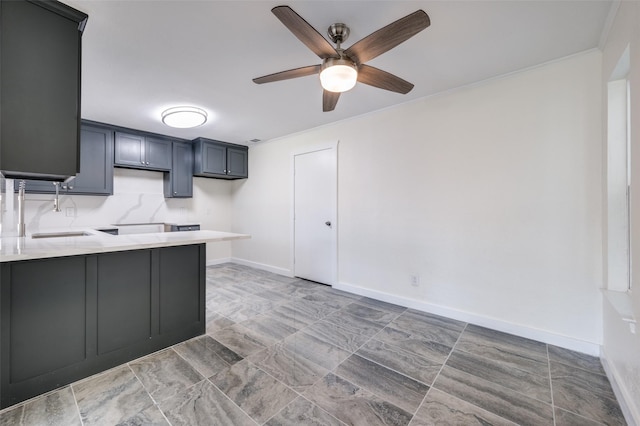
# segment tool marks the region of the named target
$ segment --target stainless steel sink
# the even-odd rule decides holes
[[[32,234],[31,237],[35,239],[44,238],[51,238],[70,237],[89,236],[93,234],[87,232],[81,231],[67,231],[65,232],[40,233]]]

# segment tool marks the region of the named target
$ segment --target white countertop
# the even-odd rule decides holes
[[[90,229],[67,229],[60,232],[84,232],[91,235],[47,238],[34,238],[29,234],[25,237],[0,237],[0,262],[4,262],[79,255],[173,246],[196,244],[211,242],[228,241],[250,238],[250,235],[207,230],[180,232],[166,232],[120,235],[112,235]]]

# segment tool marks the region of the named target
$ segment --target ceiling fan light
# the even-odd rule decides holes
[[[179,128],[190,128],[197,127],[204,124],[207,120],[207,112],[200,108],[188,106],[182,106],[170,108],[162,112],[162,122],[170,127]]]
[[[354,63],[347,59],[341,59],[329,58],[324,61],[320,75],[321,85],[325,90],[338,93],[347,91],[351,89],[355,86],[357,79],[357,69]]]

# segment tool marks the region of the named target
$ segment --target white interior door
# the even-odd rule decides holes
[[[294,276],[330,285],[334,284],[336,277],[337,248],[336,216],[337,194],[337,163],[336,158],[337,148],[333,147],[294,155]]]

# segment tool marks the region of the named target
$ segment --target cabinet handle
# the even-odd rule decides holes
[[[149,162],[146,162],[146,165],[149,165]]]
[[[61,187],[64,191],[65,190],[67,189],[67,185],[61,185]]]
[[[141,164],[143,165],[146,163],[143,161],[141,161]]]
[[[174,191],[174,195],[177,195],[177,191]]]
[[[72,186],[68,186],[69,191],[70,190],[73,190],[74,187]]]

